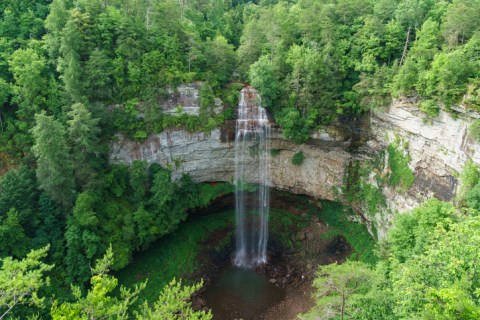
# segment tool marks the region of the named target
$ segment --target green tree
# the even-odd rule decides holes
[[[24,256],[28,250],[29,244],[29,240],[25,234],[25,232],[20,222],[19,215],[17,211],[13,208],[9,211],[8,211],[4,218],[0,215],[0,257],[13,256],[18,258]]]
[[[66,219],[64,214],[62,211],[60,206],[43,192],[39,195],[38,208],[36,212],[40,220],[36,229],[34,237],[30,245],[34,247],[42,247],[50,243],[50,249],[49,256],[53,262],[58,265],[63,265],[65,254],[65,227]]]
[[[86,16],[76,8],[70,11],[70,15],[68,21],[62,30],[62,34],[60,50],[60,55],[57,66],[57,69],[60,73],[64,86],[64,90],[67,94],[68,101],[72,103],[83,102],[85,99],[84,87],[82,81],[83,74],[81,61],[82,49],[84,49],[85,44],[83,40],[82,27],[86,22]]]
[[[236,62],[236,57],[233,45],[229,44],[226,38],[220,35],[212,39],[207,39],[204,45],[205,45],[206,69],[212,73],[213,73],[215,79],[222,85],[227,83],[231,78]]]
[[[92,276],[90,280],[91,287],[83,297],[81,288],[76,286],[71,287],[74,298],[74,302],[64,302],[54,301],[51,310],[51,315],[54,320],[73,319],[83,319],[87,320],[104,319],[128,319],[128,309],[138,298],[139,292],[145,288],[146,282],[143,283],[131,290],[121,287],[119,297],[115,297],[112,293],[118,284],[118,280],[114,277],[108,274],[113,263],[113,254],[111,246],[105,254],[102,259],[97,260],[95,266],[92,270]]]
[[[67,220],[67,226],[65,234],[66,244],[66,252],[65,263],[69,282],[82,284],[89,279],[89,272],[88,267],[101,250],[102,240],[100,232],[100,221],[95,210],[98,205],[98,199],[91,191],[86,191],[78,195],[72,214]]]
[[[113,84],[112,79],[113,71],[112,61],[105,51],[96,49],[90,54],[89,60],[85,64],[85,71],[86,93],[91,101],[105,100],[111,98],[113,94]]]
[[[10,209],[14,208],[19,211],[21,220],[24,220],[31,215],[35,208],[38,195],[35,176],[35,172],[26,166],[21,166],[18,168],[7,172],[0,180],[0,216],[7,213]]]
[[[434,198],[427,201],[419,207],[414,209],[409,214],[398,215],[395,220],[395,226],[389,231],[388,238],[388,242],[390,247],[390,251],[393,257],[401,262],[403,262],[415,255],[421,254],[432,239],[432,234],[434,230],[440,226],[448,230],[449,226],[455,221],[454,208],[451,203],[442,202]]]
[[[68,116],[67,127],[68,139],[71,146],[71,157],[74,173],[77,183],[80,187],[84,187],[91,183],[95,175],[96,168],[98,171],[99,151],[99,139],[100,129],[98,125],[99,119],[95,119],[84,105],[80,103],[75,103],[67,115]]]
[[[3,319],[9,315],[15,307],[21,305],[38,306],[42,306],[44,299],[38,296],[39,289],[49,284],[49,278],[45,276],[45,273],[51,270],[54,266],[45,264],[40,260],[46,257],[49,246],[38,250],[33,250],[20,260],[16,260],[8,257],[1,260],[0,279],[0,319]]]
[[[454,0],[448,7],[444,17],[442,27],[443,31],[443,35],[449,45],[454,46],[458,44],[462,44],[466,42],[480,26],[480,2],[476,0]]]
[[[68,20],[69,16],[68,10],[69,6],[72,1],[64,0],[53,0],[50,6],[50,10],[49,14],[45,20],[45,27],[48,32],[45,36],[44,40],[47,47],[49,55],[52,60],[56,60],[58,58],[61,44],[62,31],[66,24]]]
[[[255,89],[257,89],[262,99],[262,105],[268,109],[273,110],[280,107],[278,105],[282,90],[282,84],[279,80],[279,74],[274,63],[268,56],[264,55],[257,61],[250,66],[249,77],[250,82]]]
[[[129,179],[130,186],[133,192],[132,196],[134,203],[139,203],[144,200],[148,189],[148,164],[146,161],[134,160],[130,168]]]
[[[65,128],[51,116],[47,116],[45,112],[35,115],[36,124],[32,131],[35,142],[33,148],[33,152],[37,160],[37,166],[36,173],[39,185],[52,199],[64,205],[69,205],[72,201],[74,189],[71,163],[69,157],[69,149],[67,144]]]
[[[191,286],[182,286],[181,281],[176,281],[174,278],[162,291],[157,301],[150,307],[145,301],[138,312],[134,312],[136,320],[178,320],[182,319],[187,320],[209,320],[213,318],[211,312],[199,311],[194,311],[189,300],[193,293],[199,290],[203,284],[202,282]]]
[[[155,218],[154,228],[153,230],[156,237],[162,236],[171,232],[177,227],[180,222],[186,218],[186,210],[180,206],[177,206],[175,194],[177,190],[175,186],[171,181],[171,176],[170,171],[161,168],[153,175],[153,182],[150,189],[151,196],[148,202],[148,211],[154,214]]]
[[[352,319],[348,315],[352,313],[355,300],[364,295],[374,286],[379,277],[377,273],[369,268],[366,264],[355,261],[348,261],[342,264],[334,264],[323,266],[317,271],[317,276],[313,284],[317,291],[315,292],[316,304],[312,310],[302,318],[307,319]]]
[[[239,66],[240,71],[242,75],[246,75],[248,73],[250,66],[258,60],[262,53],[262,46],[266,41],[265,34],[260,31],[264,29],[260,26],[260,22],[256,19],[252,19],[246,23],[243,29],[240,41],[241,43],[239,47],[236,52],[238,56]]]
[[[431,233],[421,254],[414,255],[403,263],[392,262],[390,271],[392,287],[392,293],[395,300],[394,311],[400,319],[409,318],[421,318],[424,314],[426,319],[477,319],[480,311],[478,303],[480,283],[478,272],[478,263],[480,259],[480,253],[478,249],[480,242],[480,222],[477,216],[467,216],[445,229],[441,224]]]
[[[45,59],[34,50],[30,48],[16,50],[12,55],[9,61],[11,71],[15,79],[15,86],[13,87],[15,95],[13,100],[21,106],[17,113],[20,119],[30,122],[33,122],[33,116],[39,109],[39,107],[45,104],[45,93],[47,90],[46,63]]]
[[[480,173],[477,166],[472,160],[468,160],[462,170],[459,178],[460,184],[456,196],[455,200],[458,206],[465,206],[465,198],[470,191],[478,184],[480,177]]]

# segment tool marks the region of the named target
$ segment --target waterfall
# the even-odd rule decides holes
[[[241,92],[241,96],[238,108],[238,117],[236,123],[235,152],[235,173],[236,201],[235,205],[236,215],[236,242],[235,265],[245,267],[253,266],[265,263],[267,259],[269,198],[269,166],[268,161],[270,125],[267,116],[266,111],[261,105],[260,98],[252,87],[245,87]],[[258,191],[252,194],[246,190],[247,181],[258,183]]]

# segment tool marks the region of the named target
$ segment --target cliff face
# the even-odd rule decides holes
[[[234,160],[235,150],[234,142],[235,122],[229,121],[223,128],[214,130],[208,133],[189,133],[181,129],[170,129],[150,136],[144,141],[140,142],[130,140],[119,134],[111,145],[110,161],[116,163],[130,163],[135,160],[144,160],[150,163],[158,163],[171,169],[173,179],[177,179],[184,173],[188,173],[196,182],[215,181],[233,181],[235,166]],[[352,156],[346,150],[353,140],[353,132],[350,128],[338,126],[324,129],[315,133],[307,144],[297,145],[283,138],[282,132],[277,128],[272,128],[270,147],[277,150],[278,154],[270,156],[270,183],[273,188],[309,195],[321,199],[336,200],[335,191],[342,186],[345,167]],[[171,112],[176,109],[188,110],[189,114],[197,115],[199,108],[199,84],[181,85],[176,92],[170,93],[170,98],[160,105],[164,112]],[[305,154],[305,161],[299,166],[294,165],[291,160],[294,154],[301,151]],[[257,177],[247,171],[247,180],[253,183],[257,182]]]
[[[177,129],[152,135],[142,142],[134,142],[118,134],[116,141],[112,145],[110,157],[111,161],[117,163],[130,163],[135,160],[144,160],[150,163],[158,163],[173,170],[173,178],[177,179],[184,173],[188,173],[196,182],[215,181],[233,181],[235,167],[234,160],[235,149],[233,141],[225,141],[222,137],[222,133],[219,128],[209,133],[190,133]],[[330,146],[321,148],[312,144],[296,145],[282,138],[280,132],[273,132],[270,147],[279,151],[278,155],[270,156],[270,173],[271,187],[292,192],[306,194],[317,198],[335,200],[335,189],[341,187],[345,167],[351,156],[342,145],[344,143],[339,141],[337,146],[332,146],[333,138],[325,133],[324,138],[328,137]],[[305,154],[305,161],[299,166],[293,165],[291,160],[294,153],[301,151]],[[247,173],[247,179],[253,183],[257,182],[255,176]],[[328,142],[324,140],[312,139],[312,142]]]
[[[401,99],[393,102],[391,106],[387,109],[373,114],[370,120],[370,125],[372,141],[368,143],[375,148],[384,147],[393,141],[399,139],[406,142],[406,149],[411,159],[409,165],[416,175],[413,185],[407,192],[397,193],[386,189],[386,195],[392,210],[402,212],[408,210],[422,202],[427,198],[434,197],[446,201],[454,199],[458,183],[457,176],[469,158],[476,163],[480,163],[480,145],[468,138],[468,128],[472,121],[480,117],[477,113],[467,113],[463,108],[458,108],[450,113],[441,110],[439,116],[434,119],[429,119],[417,108],[417,102],[413,99]]]
[[[372,232],[380,238],[384,237],[396,214],[409,210],[431,197],[447,200],[453,200],[458,184],[457,177],[468,159],[480,164],[480,146],[468,139],[467,130],[470,123],[480,116],[457,109],[455,116],[442,110],[437,118],[429,121],[418,108],[415,100],[407,99],[394,101],[390,107],[372,114],[367,123],[369,134],[359,146],[359,131],[340,124],[312,134],[311,139],[305,144],[297,145],[283,138],[281,131],[277,127],[272,130],[270,145],[276,152],[270,156],[271,187],[321,199],[341,201],[351,205],[360,213]],[[173,170],[173,178],[177,179],[184,173],[188,173],[196,182],[215,181],[233,181],[234,171],[234,146],[233,135],[235,124],[231,121],[224,128],[205,133],[189,133],[180,129],[173,129],[152,135],[142,142],[130,141],[121,135],[113,142],[110,157],[112,162],[129,163],[135,160],[145,160],[151,163],[158,163]],[[349,178],[348,171],[354,162],[369,163],[380,154],[387,154],[376,168],[367,169],[367,175],[359,178],[378,191],[384,202],[372,211],[369,204],[360,199],[347,201],[346,184]],[[387,183],[380,185],[377,176],[388,176],[389,172],[387,146],[398,141],[402,142],[402,151],[409,160],[408,165],[414,175],[413,183],[405,189],[392,186]],[[175,103],[180,105],[186,100],[190,109],[195,109],[197,87],[183,87],[176,94]],[[292,164],[292,156],[301,150],[306,158],[300,166]],[[256,182],[256,177],[247,173],[249,181]],[[169,102],[166,109],[171,107]]]

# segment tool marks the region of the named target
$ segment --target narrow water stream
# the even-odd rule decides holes
[[[212,310],[215,320],[232,320],[236,319],[251,320],[262,319],[266,311],[271,307],[281,302],[285,296],[285,292],[271,283],[264,277],[256,273],[254,269],[243,268],[228,266],[221,271],[217,279],[209,286],[204,294],[207,304]]]

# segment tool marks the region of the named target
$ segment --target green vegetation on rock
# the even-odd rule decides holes
[[[388,182],[391,186],[400,188],[400,189],[405,191],[409,189],[412,185],[415,179],[415,175],[408,165],[411,159],[409,155],[404,153],[407,152],[399,147],[398,143],[393,143],[387,146],[388,158],[388,163],[390,170]]]
[[[302,164],[305,158],[304,153],[301,151],[297,152],[292,156],[291,163],[297,166],[303,165]]]

